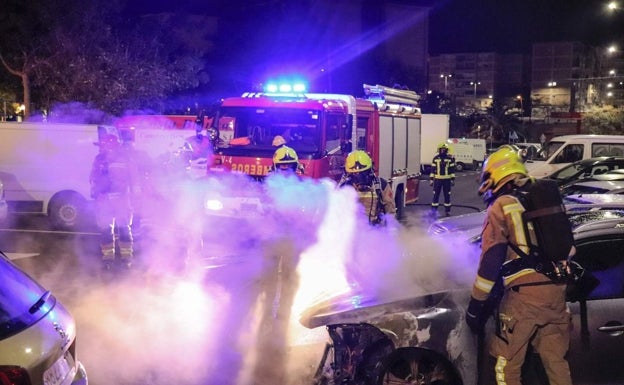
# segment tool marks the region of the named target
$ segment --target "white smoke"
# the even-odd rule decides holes
[[[299,314],[311,303],[347,291],[364,291],[382,300],[405,297],[472,284],[479,252],[460,241],[432,238],[425,233],[425,223],[407,227],[390,218],[386,227],[371,227],[361,213],[355,192],[349,189],[337,189],[334,181],[272,176],[260,184],[241,175],[218,174],[201,181],[189,181],[183,174],[158,178],[157,195],[142,198],[140,213],[151,234],[142,233],[134,271],[100,271],[98,256],[82,256],[83,246],[77,251],[79,266],[59,266],[40,278],[68,305],[78,322],[78,357],[86,366],[92,385],[117,384],[205,384],[248,383],[255,374],[255,364],[263,358],[267,342],[262,342],[263,334],[272,327],[270,315],[275,314],[275,268],[289,261],[276,263],[276,256],[289,256],[297,260],[296,292],[282,292],[280,299],[293,297],[287,333],[289,384],[307,383],[319,359],[327,337],[323,328],[308,330],[298,323]],[[219,198],[234,206],[226,217],[206,217],[206,198]],[[293,277],[282,278],[280,289],[286,290]],[[212,269],[205,265],[222,263],[228,266]],[[75,275],[68,280],[67,271]]]

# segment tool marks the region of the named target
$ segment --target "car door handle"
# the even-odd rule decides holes
[[[599,327],[598,326],[598,331],[607,333],[622,332],[624,331],[624,325],[613,325],[605,326],[607,325]]]

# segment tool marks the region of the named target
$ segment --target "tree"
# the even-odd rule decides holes
[[[609,106],[604,107],[595,107],[587,111],[583,115],[583,126],[589,134],[602,134],[621,135],[624,131],[624,109],[620,109]]]
[[[214,29],[205,17],[168,14],[145,16],[128,16],[124,14],[126,0],[94,0],[87,2],[76,0],[32,0],[25,6],[21,0],[8,0],[7,15],[0,22],[0,34],[12,37],[0,43],[0,57],[5,70],[21,78],[26,115],[30,114],[30,95],[35,96],[38,104],[48,109],[59,103],[81,102],[91,107],[118,115],[129,109],[161,109],[167,96],[179,91],[196,87],[208,80],[205,70],[205,56],[211,50],[210,36]]]

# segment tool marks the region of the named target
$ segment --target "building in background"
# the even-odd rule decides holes
[[[593,107],[611,106],[618,107],[624,106],[624,55],[615,49],[607,47],[593,47],[577,42],[540,42],[532,45],[531,55],[513,54],[499,54],[491,52],[451,53],[430,56],[428,63],[428,89],[445,95],[454,102],[460,114],[482,111],[489,107],[494,99],[509,107],[514,106],[514,99],[523,116],[530,117],[534,120],[578,120],[581,113]]]
[[[469,114],[475,112],[482,112],[492,105],[495,98],[506,104],[515,106],[518,95],[522,95],[523,82],[525,78],[526,66],[524,56],[520,54],[499,54],[492,52],[486,52],[478,53],[467,53],[445,54],[429,56],[428,78],[429,90],[443,94],[453,101],[458,108],[460,114]]]

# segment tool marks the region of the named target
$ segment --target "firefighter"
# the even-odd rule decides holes
[[[299,175],[303,175],[303,166],[299,162],[298,156],[295,150],[289,147],[282,143],[277,149],[274,153],[273,158],[273,164],[271,168],[271,172],[289,173],[293,173]]]
[[[132,228],[133,210],[132,203],[133,197],[139,192],[135,183],[139,178],[129,147],[123,145],[119,136],[111,133],[100,133],[98,143],[99,151],[92,165],[90,176],[91,196],[95,201],[95,211],[97,225],[100,231],[100,246],[102,260],[106,269],[111,268],[116,256],[116,247],[119,247],[119,256],[126,267],[130,267],[133,260],[133,245]],[[114,242],[118,236],[118,243]]]
[[[372,166],[372,160],[366,152],[361,150],[357,150],[350,153],[345,160],[345,169],[342,177],[339,183],[339,187],[350,185],[357,191],[360,202],[363,206],[370,223],[374,225],[383,224],[385,221],[384,214],[393,215],[397,212],[392,189],[386,180],[375,175]]]
[[[536,236],[536,225],[527,226],[524,206],[517,194],[528,189],[535,181],[528,177],[526,169],[516,151],[505,146],[488,157],[483,166],[479,191],[488,205],[487,215],[482,234],[481,256],[466,315],[466,321],[471,330],[481,336],[489,314],[487,301],[498,294],[502,295],[497,314],[495,335],[489,337],[489,353],[495,359],[494,369],[489,369],[489,375],[495,375],[497,384],[521,385],[521,371],[529,346],[540,356],[551,385],[571,385],[569,366],[565,356],[569,346],[570,315],[565,300],[566,284],[551,280],[547,275],[536,270],[538,264],[520,265],[515,270],[509,267],[527,260],[526,254],[536,239],[545,239]],[[560,225],[567,228],[549,228],[550,237],[557,238],[565,235],[572,240],[571,227]],[[562,250],[569,258],[575,251],[572,241]]]
[[[434,157],[432,161],[432,169],[430,175],[429,185],[433,187],[433,197],[431,205],[431,211],[432,215],[436,215],[438,210],[439,204],[440,192],[442,192],[444,196],[444,207],[446,216],[450,216],[451,206],[451,187],[454,186],[455,178],[455,159],[448,153],[449,149],[447,143],[442,143],[437,146],[438,152]]]

